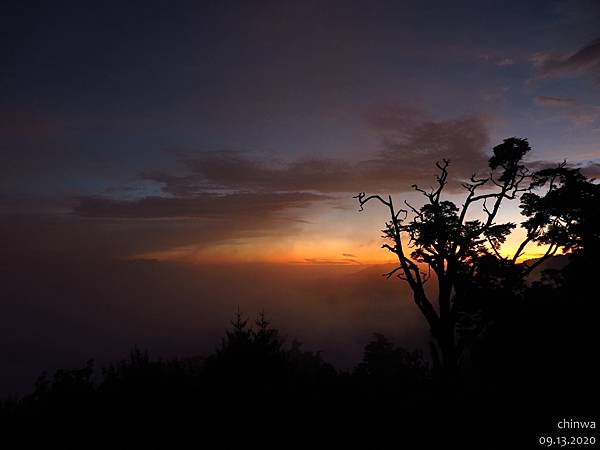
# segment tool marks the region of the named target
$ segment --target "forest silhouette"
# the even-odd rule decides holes
[[[2,401],[1,416],[6,423],[105,423],[195,421],[207,428],[227,417],[227,423],[295,428],[297,433],[309,432],[309,423],[330,423],[335,419],[358,425],[375,438],[396,433],[398,442],[413,440],[442,443],[486,439],[485,449],[519,435],[527,436],[523,444],[537,443],[535,437],[550,430],[556,418],[596,417],[598,400],[597,344],[599,340],[597,289],[597,261],[600,254],[600,185],[565,163],[536,170],[527,169],[524,158],[531,149],[526,139],[510,138],[494,148],[487,177],[474,176],[462,184],[467,196],[460,207],[444,198],[452,166],[448,160],[437,163],[436,187],[429,191],[413,186],[426,200],[420,208],[405,202],[402,209],[395,207],[391,196],[357,194],[361,210],[371,199],[383,204],[391,213],[383,231],[388,243],[383,246],[397,257],[399,266],[385,275],[409,284],[415,304],[430,325],[431,353],[403,348],[377,332],[364,349],[362,360],[351,370],[338,370],[318,352],[304,349],[299,341],[288,342],[262,311],[253,322],[238,310],[216,351],[204,357],[153,360],[145,351],[135,348],[127,359],[96,371],[93,361],[81,368],[57,370],[53,375],[41,374],[30,394]],[[517,224],[495,222],[505,201],[519,198],[523,219],[524,239],[513,255],[502,254],[501,247]],[[528,244],[547,245],[545,255],[534,260],[521,261]],[[468,207],[480,206],[482,219],[469,219]],[[425,288],[426,283],[435,283],[434,298]]]

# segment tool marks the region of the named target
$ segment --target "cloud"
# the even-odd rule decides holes
[[[482,99],[486,102],[491,102],[496,103],[504,100],[506,96],[511,89],[511,85],[505,85],[493,88],[482,92]]]
[[[496,63],[496,65],[501,66],[507,66],[514,65],[515,63],[515,61],[513,59],[509,58],[504,58]]]
[[[68,216],[23,214],[2,214],[0,222],[0,232],[4,238],[0,265],[19,260],[49,260],[58,261],[64,259],[89,260],[110,260],[135,257],[141,255],[162,254],[167,251],[181,251],[181,260],[195,261],[197,256],[207,249],[223,244],[236,244],[248,238],[265,238],[276,240],[297,235],[303,226],[294,219],[297,212],[288,210],[277,212],[238,215],[234,210],[227,216],[223,213],[220,218],[180,218],[150,219],[146,217],[135,218],[101,217],[110,214],[115,216],[119,213],[109,208],[110,202],[105,213],[83,217],[72,214]]]
[[[80,198],[80,202],[74,209],[74,213],[83,217],[119,218],[139,219],[144,218],[194,218],[217,219],[239,219],[266,216],[291,208],[300,208],[305,207],[312,202],[328,199],[323,195],[301,192],[289,192],[287,193],[240,193],[226,194],[206,193],[195,195],[191,197],[166,197],[154,196],[131,200],[120,200],[106,197],[90,196]]]
[[[181,255],[193,259],[194,255],[206,248],[226,242],[234,243],[237,239],[267,237],[274,238],[292,235],[298,232],[304,222],[300,209],[328,199],[326,195],[304,192],[277,193],[273,192],[246,192],[225,194],[207,193],[184,197],[165,197],[155,196],[124,200],[107,197],[93,196],[81,196],[70,217],[63,220],[62,228],[40,226],[34,241],[42,241],[37,244],[40,249],[50,248],[63,253],[82,253],[88,256],[99,249],[106,257],[124,257],[183,249]],[[30,239],[23,235],[15,250],[29,245]],[[67,233],[56,233],[63,230],[72,230]],[[93,243],[91,250],[89,243]]]
[[[575,99],[550,96],[537,96],[534,100],[536,104],[545,107],[556,108],[560,108],[561,112],[557,117],[563,120],[570,121],[573,126],[580,127],[585,127],[593,124],[600,119],[600,108],[596,106],[584,105],[579,104]]]
[[[492,63],[497,66],[501,67],[508,66],[516,64],[515,60],[511,58],[507,57],[503,57],[495,52],[489,52],[478,55],[478,58],[488,63]]]
[[[182,176],[163,172],[148,172],[141,174],[144,179],[161,183],[165,194],[183,197],[198,195],[210,190],[226,190],[260,192],[316,192],[324,194],[349,193],[360,191],[397,192],[409,190],[413,183],[431,183],[436,172],[435,162],[448,157],[451,161],[451,176],[454,180],[463,179],[487,165],[486,147],[489,142],[487,127],[484,118],[480,116],[467,116],[456,119],[434,120],[423,110],[401,107],[381,107],[370,110],[366,117],[369,128],[380,142],[380,148],[363,159],[349,160],[315,157],[282,162],[255,157],[250,153],[234,151],[218,151],[206,152],[183,159],[188,173]]]
[[[435,162],[444,158],[451,158],[451,176],[456,179],[470,176],[476,169],[486,166],[487,127],[484,118],[476,115],[440,120],[420,109],[400,106],[381,106],[369,110],[365,117],[366,126],[379,145],[360,158],[327,158],[320,156],[283,161],[249,152],[229,151],[200,152],[180,158],[184,172],[166,171],[143,172],[134,182],[144,187],[133,194],[123,189],[102,189],[103,195],[68,196],[63,199],[27,197],[6,194],[0,197],[0,228],[7,244],[2,250],[8,259],[39,257],[46,255],[81,258],[118,258],[188,247],[193,254],[222,243],[236,243],[248,238],[291,236],[303,231],[313,209],[322,206],[342,208],[341,196],[347,199],[359,191],[393,193],[411,190],[411,184],[418,183],[427,186],[434,183]],[[353,263],[354,256],[343,255],[342,263]]]
[[[436,170],[433,164],[446,158],[451,160],[450,176],[454,181],[463,179],[482,169],[487,169],[489,136],[485,117],[480,115],[463,116],[456,119],[438,120],[429,119],[424,113],[414,115],[408,120],[404,119],[406,112],[399,112],[393,109],[381,111],[370,121],[372,129],[381,135],[383,149],[378,159],[372,160],[380,165],[380,171],[373,173],[375,184],[386,182],[398,189],[416,183],[430,184]]]
[[[361,263],[357,260],[353,258],[332,259],[330,258],[304,258],[304,263],[318,265],[360,265]]]
[[[573,124],[579,126],[587,126],[591,125],[600,120],[600,108],[596,107],[586,107],[574,111],[570,114],[570,118]]]
[[[359,191],[396,192],[411,190],[411,184],[418,183],[428,186],[434,182],[435,162],[447,158],[451,159],[451,176],[455,180],[466,178],[479,168],[486,167],[487,157],[484,152],[489,140],[485,120],[478,115],[444,120],[433,120],[427,112],[412,108],[388,106],[371,109],[366,116],[367,125],[381,145],[366,158],[351,160],[318,157],[277,162],[249,152],[229,151],[204,152],[181,159],[187,173],[180,174],[156,171],[140,174],[145,183],[154,182],[161,186],[159,193],[143,197],[129,198],[110,196],[80,196],[71,216],[94,224],[96,237],[117,234],[119,238],[107,239],[121,244],[109,245],[114,253],[124,255],[192,245],[194,250],[216,243],[240,238],[294,233],[307,213],[301,211],[319,203],[335,203],[334,199],[342,195],[347,197]],[[345,259],[336,262],[354,263],[354,255],[343,255]],[[132,242],[122,242],[121,238],[133,233]],[[56,243],[69,237],[61,236]]]
[[[577,103],[574,99],[549,96],[535,96],[535,101],[538,105],[550,107],[558,107],[573,106]]]
[[[534,55],[533,62],[539,77],[544,78],[590,73],[596,75],[600,74],[600,39],[597,39],[570,55],[561,55],[554,53],[538,53]]]
[[[593,178],[600,178],[600,163],[598,162],[592,162],[590,163],[585,165],[581,167],[581,171],[586,177]]]

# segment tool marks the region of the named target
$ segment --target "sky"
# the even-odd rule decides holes
[[[0,274],[11,298],[2,309],[2,386],[32,379],[38,369],[61,362],[76,364],[88,350],[109,359],[136,342],[165,355],[190,348],[216,327],[221,332],[237,303],[250,315],[266,308],[296,336],[327,349],[341,365],[357,357],[369,331],[384,330],[413,346],[426,329],[408,303],[388,303],[392,288],[367,266],[389,262],[391,256],[380,248],[385,209],[372,205],[360,213],[353,195],[364,191],[419,203],[411,184],[428,188],[434,181],[436,160],[451,159],[447,198],[461,203],[457,182],[475,173],[485,173],[492,147],[511,136],[528,138],[533,148],[528,160],[534,167],[566,159],[592,177],[600,173],[600,2],[592,0],[362,1],[277,1],[2,2],[0,13]],[[500,219],[520,222],[517,201],[503,209]],[[529,248],[526,257],[534,257],[541,250]]]
[[[247,2],[71,2],[15,2],[3,7],[0,119],[0,207],[13,253],[44,252],[102,253],[106,256],[207,261],[251,261],[365,263],[388,259],[377,244],[385,212],[375,209],[359,216],[352,194],[363,191],[409,197],[412,183],[428,186],[433,181],[435,160],[450,158],[453,180],[484,169],[492,147],[509,136],[527,137],[533,146],[532,161],[569,161],[595,174],[600,156],[600,4],[594,1],[330,2]],[[508,206],[507,217],[518,217],[518,207]]]

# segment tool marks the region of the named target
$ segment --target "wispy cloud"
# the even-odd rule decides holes
[[[600,120],[600,108],[596,106],[580,104],[575,99],[551,96],[537,96],[534,100],[537,105],[550,108],[559,108],[558,119],[569,121],[573,126],[580,127],[586,127],[592,125]]]
[[[578,50],[571,54],[564,55],[548,52],[543,52],[535,54],[532,58],[538,77],[543,78],[562,76],[586,74],[600,75],[600,39],[596,39]]]
[[[507,66],[514,65],[515,63],[515,61],[511,58],[504,58],[497,62],[496,61],[496,65],[501,67],[503,66]]]
[[[80,198],[80,202],[74,209],[75,214],[85,217],[124,218],[136,219],[145,218],[189,218],[222,219],[245,219],[264,216],[279,212],[291,208],[302,208],[313,202],[328,199],[324,195],[302,192],[272,193],[238,193],[226,194],[204,193],[200,195],[189,197],[162,197],[156,196],[130,200],[120,200],[107,197],[91,196]]]
[[[304,258],[304,263],[318,265],[360,265],[361,263],[355,259],[351,258],[334,259],[324,258]]]
[[[565,98],[550,96],[536,96],[535,101],[538,105],[552,107],[558,107],[573,106],[577,103],[574,99],[570,98]]]
[[[360,191],[393,193],[412,190],[411,185],[417,183],[427,186],[434,182],[435,162],[449,157],[451,161],[450,174],[456,187],[458,181],[485,167],[487,161],[486,148],[489,142],[486,120],[481,116],[474,115],[442,120],[433,119],[426,111],[409,107],[388,105],[373,108],[365,115],[366,125],[379,142],[379,146],[361,158],[350,159],[318,157],[277,161],[255,153],[227,150],[202,152],[182,157],[184,172],[148,171],[141,174],[139,179],[157,186],[152,195],[129,197],[117,194],[80,196],[72,212],[73,217],[93,221],[110,221],[102,229],[113,227],[150,228],[158,234],[175,233],[169,223],[186,223],[186,238],[154,240],[169,244],[202,246],[206,243],[257,236],[275,235],[279,232],[292,232],[304,223],[307,209],[326,202],[334,206],[337,197],[347,197]],[[335,263],[356,263],[355,256],[349,253]],[[153,248],[167,248],[157,244]]]
[[[490,50],[489,52],[478,54],[478,59],[485,62],[485,63],[492,64],[499,67],[503,67],[515,65],[518,62],[513,58],[502,55],[500,52]]]

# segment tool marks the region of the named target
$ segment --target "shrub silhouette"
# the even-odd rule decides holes
[[[366,345],[362,360],[354,369],[353,374],[357,381],[366,391],[369,396],[393,398],[401,394],[405,400],[408,396],[413,400],[422,396],[427,389],[431,389],[431,378],[428,364],[424,360],[421,350],[408,351],[401,347],[396,346],[383,335],[379,333],[374,333],[374,340]]]

